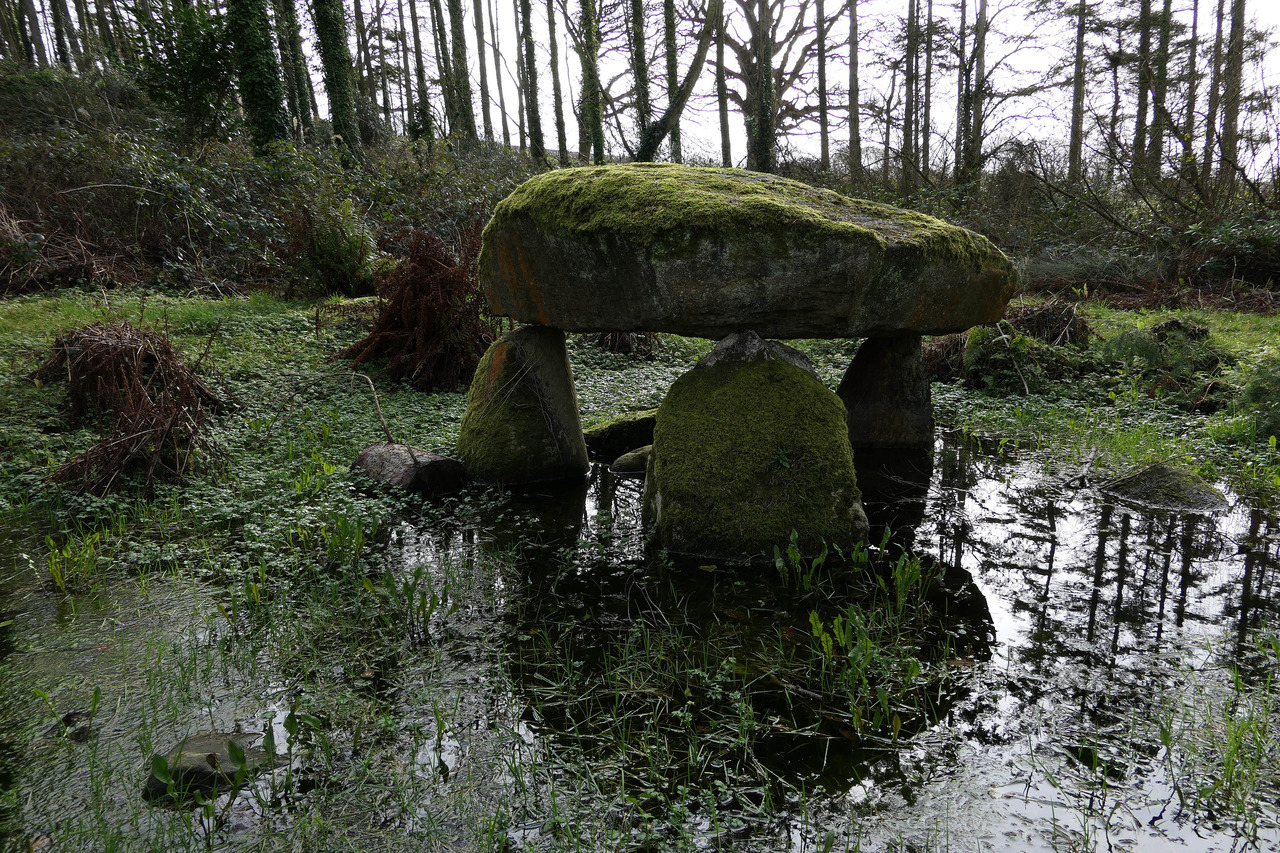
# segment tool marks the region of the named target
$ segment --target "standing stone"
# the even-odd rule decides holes
[[[850,442],[855,448],[882,448],[931,450],[933,446],[933,422],[930,384],[923,360],[921,337],[916,334],[904,333],[870,338],[863,342],[837,388],[837,394],[846,407]]]
[[[460,457],[470,478],[485,483],[515,486],[550,481],[584,478],[589,468],[563,330],[540,326],[528,326],[504,335],[489,348],[478,365],[468,394],[457,445]]]
[[[868,527],[857,486],[844,408],[839,399],[803,367],[793,350],[748,332],[728,337],[673,384],[659,410],[645,485],[644,516],[654,528],[660,545],[668,551],[712,559],[740,560],[761,556],[771,559],[774,546],[785,546],[795,530],[803,553],[816,555],[825,543],[847,547],[866,536]]]

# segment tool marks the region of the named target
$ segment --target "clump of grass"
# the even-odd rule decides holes
[[[104,421],[105,436],[82,454],[58,467],[49,478],[54,482],[77,484],[82,491],[101,495],[120,487],[134,471],[141,471],[143,489],[149,491],[158,474],[180,481],[198,453],[212,453],[213,449],[203,434],[203,427],[210,414],[223,409],[224,403],[177,354],[165,332],[140,329],[124,321],[86,324],[56,338],[50,359],[31,376],[38,381],[66,380],[72,419]]]

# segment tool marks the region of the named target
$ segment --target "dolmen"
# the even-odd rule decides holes
[[[723,561],[770,555],[795,532],[802,552],[813,555],[826,545],[850,546],[868,533],[853,463],[853,449],[932,448],[932,404],[922,361],[921,336],[956,332],[1000,319],[1016,285],[1010,261],[984,237],[929,216],[838,194],[767,174],[729,169],[638,163],[552,171],[525,182],[499,205],[484,232],[478,272],[491,312],[527,324],[500,338],[482,358],[471,385],[457,443],[460,457],[472,479],[515,487],[585,476],[589,465],[564,337],[565,332],[667,332],[718,340],[714,349],[674,383],[657,413],[644,484],[644,514],[663,549]],[[865,338],[835,393],[822,384],[804,355],[777,340],[806,338]]]

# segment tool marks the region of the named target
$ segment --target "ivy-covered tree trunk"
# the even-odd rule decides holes
[[[256,149],[262,149],[272,142],[286,140],[290,137],[289,123],[284,107],[284,91],[272,43],[272,36],[265,0],[228,0],[228,28],[233,40],[236,76],[253,143]]]
[[[566,167],[570,165],[567,149],[562,91],[559,71],[554,2],[547,0],[548,30],[548,44],[550,56],[553,87],[553,104],[558,146],[559,166]]]
[[[639,135],[643,136],[651,119],[650,93],[648,75],[648,64],[646,54],[644,8],[643,0],[630,0],[631,62],[634,82],[637,113],[637,123]]]
[[[723,12],[716,21],[716,89],[719,117],[722,160],[722,166],[729,169],[733,165],[731,149],[728,110],[727,86],[725,66],[725,16]]]
[[[300,134],[305,138],[310,136],[312,128],[311,100],[309,86],[309,77],[306,66],[306,57],[303,51],[299,24],[293,0],[277,0],[276,7],[281,30],[281,54],[288,66],[285,71],[287,80],[291,81],[290,88],[296,99],[295,114],[298,118]]]
[[[758,31],[755,45],[759,95],[754,113],[747,117],[748,128],[748,168],[756,171],[772,173],[776,170],[775,155],[775,117],[773,75],[772,14],[769,0],[758,0]]]
[[[816,18],[818,61],[818,94],[820,145],[820,167],[825,173],[830,167],[828,98],[826,68],[827,60],[826,52],[827,32],[827,22],[825,14],[825,5],[823,0],[817,0]]]
[[[452,47],[452,73],[457,113],[452,130],[467,144],[476,143],[478,139],[468,68],[463,16],[460,0],[448,0]]]
[[[347,41],[346,21],[341,0],[313,0],[313,16],[333,128],[345,147],[353,153],[359,153],[360,137],[355,111],[355,96],[351,57]]]
[[[488,81],[483,20],[483,10],[484,0],[473,0],[476,44],[479,73],[481,109],[484,132],[486,142],[492,142],[494,138],[493,127],[490,111],[490,94]]]
[[[581,0],[581,27],[584,45],[582,56],[583,93],[582,98],[582,120],[588,128],[593,163],[601,166],[604,162],[604,141],[602,109],[598,65],[600,38],[593,0]]]
[[[530,0],[520,0],[520,11],[522,16],[524,73],[524,98],[527,114],[530,155],[539,163],[545,163],[546,159],[545,145],[541,125],[537,86],[537,72],[531,23],[531,7]]]
[[[33,0],[19,0],[19,25],[21,29],[27,52],[29,63],[42,66],[48,66],[49,62],[40,31],[40,23]]]
[[[663,0],[664,22],[664,47],[668,96],[668,110],[673,107],[677,99],[678,79],[676,48],[676,32],[674,0]],[[669,133],[670,159],[676,163],[683,163],[679,121],[678,115],[673,121]]]
[[[416,7],[416,0],[409,0],[413,39],[416,77],[417,86],[413,103],[413,113],[409,135],[426,140],[428,156],[433,153],[434,139],[434,130],[425,75],[419,19]]]

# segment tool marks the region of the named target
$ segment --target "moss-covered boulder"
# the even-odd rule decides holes
[[[652,443],[654,425],[656,420],[657,408],[627,413],[584,430],[584,436],[590,458],[608,463],[628,452]]]
[[[491,310],[498,314],[575,331],[663,331],[718,339],[745,328],[773,338],[840,338],[901,331],[941,335],[1000,319],[1015,286],[1011,262],[984,237],[928,216],[869,201],[853,199],[776,176],[733,169],[699,168],[670,164],[636,163],[552,171],[532,178],[499,204],[484,233],[479,272]]]
[[[561,330],[531,325],[502,336],[486,352],[477,367],[468,395],[457,444],[458,453],[469,477],[480,482],[516,486],[542,482],[583,478],[589,467],[564,336]]]
[[[750,331],[722,344],[674,383],[659,409],[645,483],[644,514],[662,547],[672,552],[733,561],[772,556],[774,545],[786,545],[794,529],[804,552],[816,555],[826,542],[846,547],[865,537],[868,527],[856,481],[844,407],[834,393],[803,368],[777,355],[776,344],[767,344]],[[737,358],[721,358],[717,351],[738,348]],[[750,347],[741,347],[742,338],[754,339]]]

